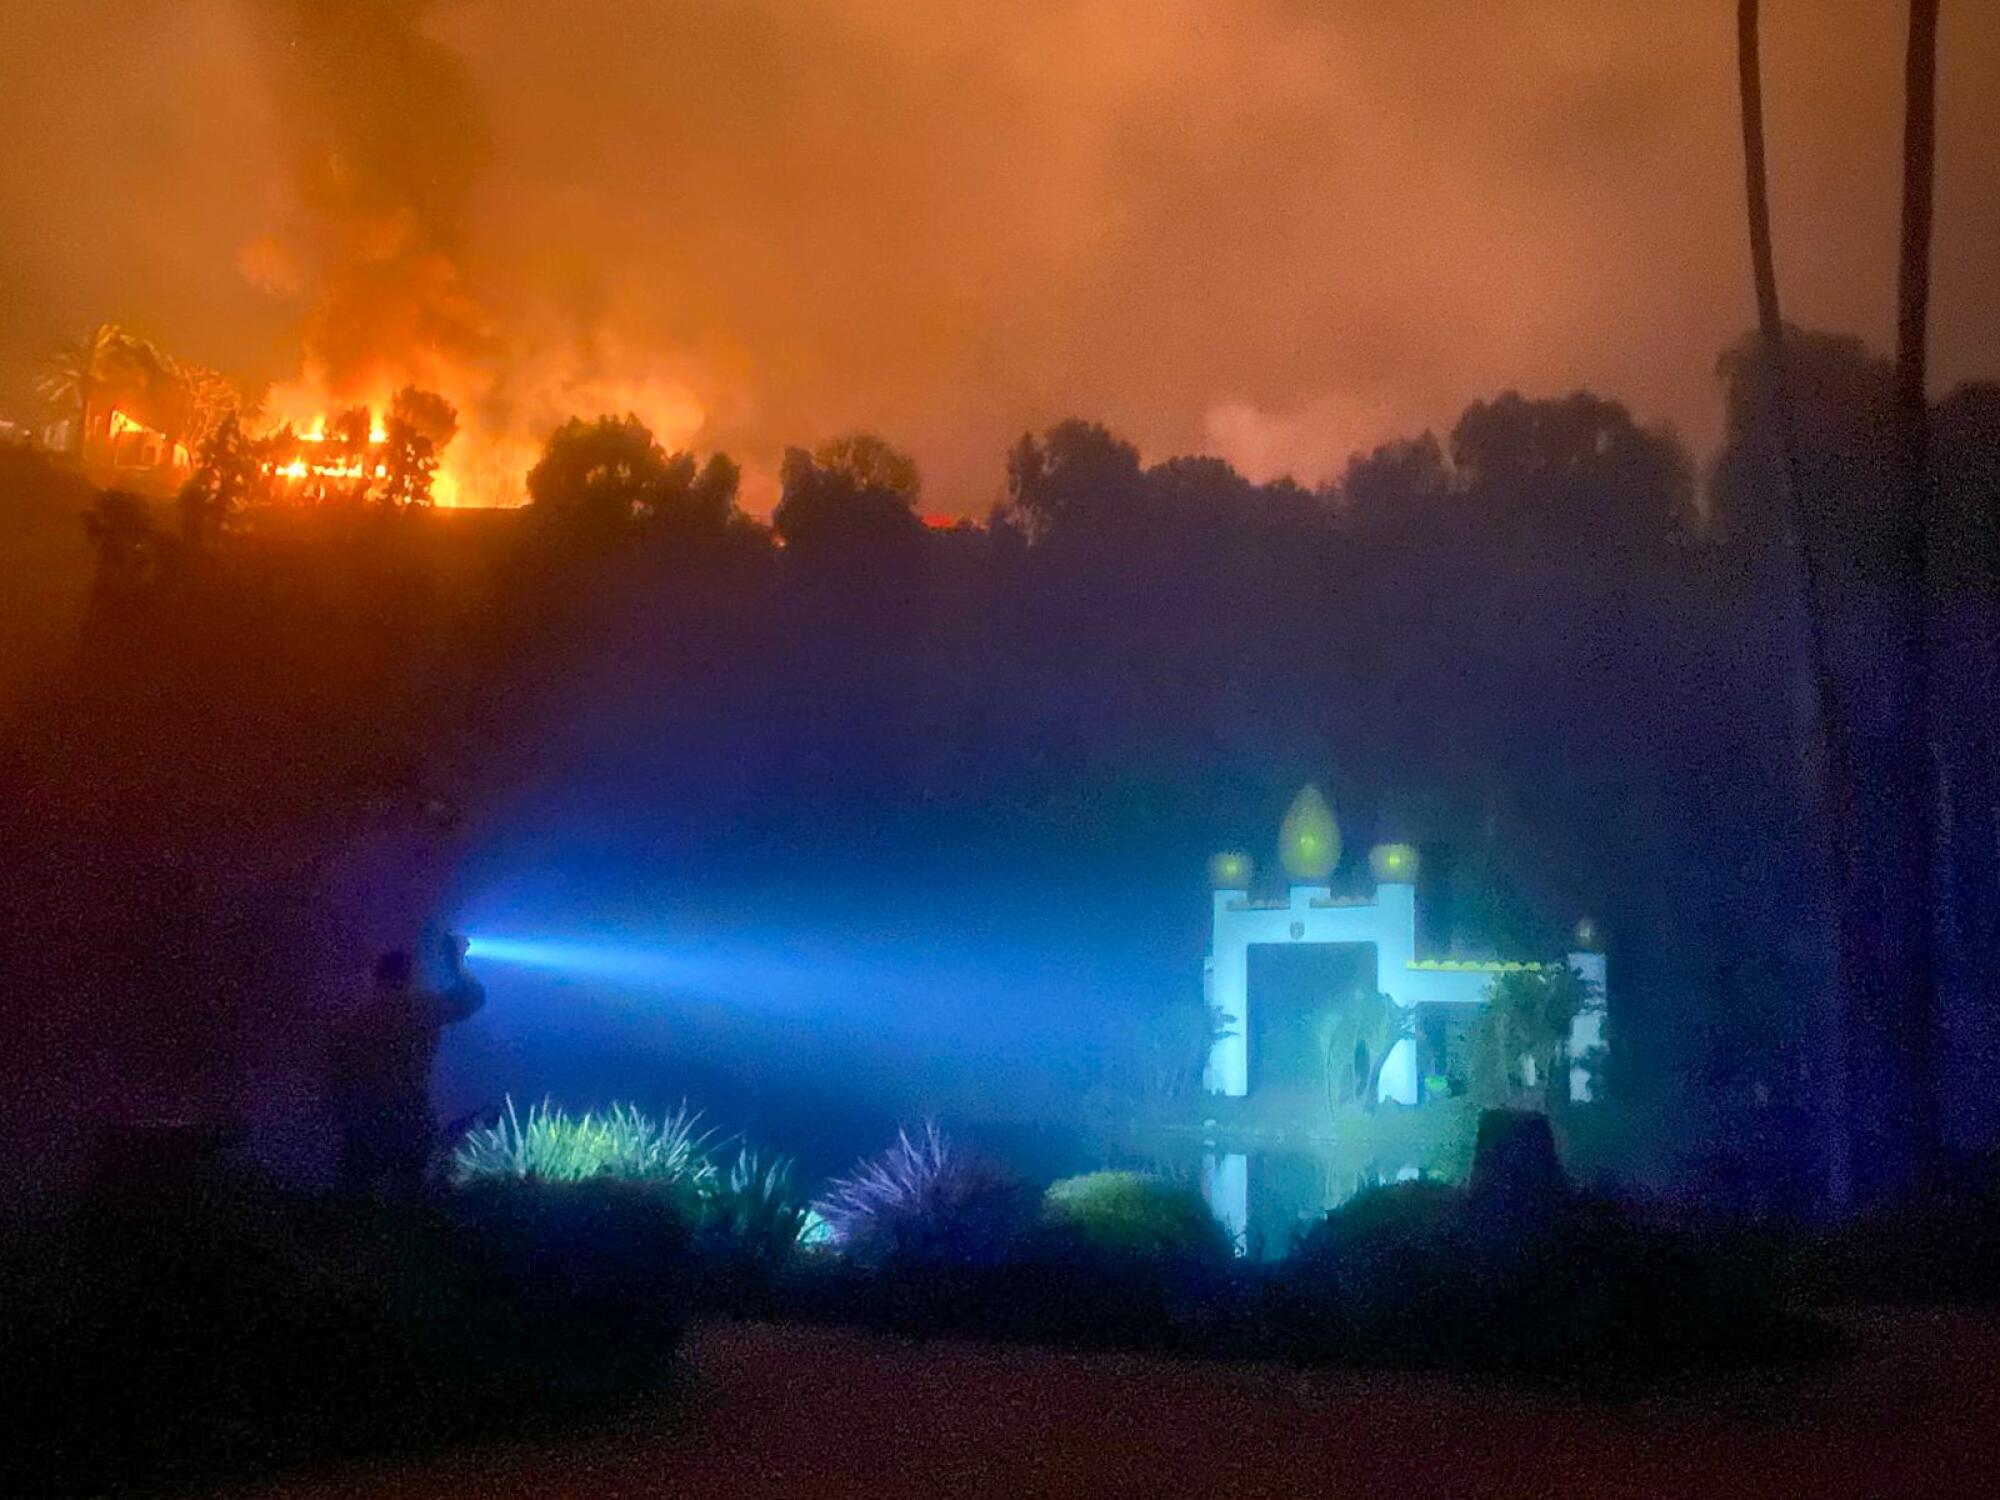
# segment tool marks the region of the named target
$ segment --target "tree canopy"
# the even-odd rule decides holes
[[[668,453],[636,414],[602,416],[590,422],[574,417],[554,432],[526,481],[531,505],[559,531],[573,536],[606,538],[654,528],[690,542],[720,540],[732,518],[739,476],[735,463],[720,453],[701,463],[688,451]]]
[[[871,552],[904,550],[919,537],[921,526],[914,509],[922,487],[915,460],[878,437],[857,433],[828,442],[812,452],[797,448],[787,449],[781,467],[781,496],[772,516],[774,531],[790,556],[810,560],[859,557]]]

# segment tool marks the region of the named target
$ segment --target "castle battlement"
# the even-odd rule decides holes
[[[1378,882],[1371,897],[1335,897],[1325,881],[1339,860],[1339,830],[1322,796],[1308,787],[1288,812],[1280,837],[1281,857],[1292,880],[1283,899],[1252,899],[1249,888],[1251,861],[1243,854],[1223,854],[1212,860],[1212,932],[1203,978],[1206,1003],[1234,1020],[1230,1028],[1212,1044],[1203,1081],[1210,1093],[1246,1097],[1255,1086],[1256,997],[1250,993],[1250,950],[1265,946],[1349,945],[1371,949],[1377,987],[1402,1011],[1421,1005],[1478,1006],[1487,1002],[1489,987],[1498,975],[1553,971],[1562,965],[1540,960],[1471,960],[1420,957],[1416,951],[1416,854],[1406,845],[1381,845],[1371,851],[1369,865]],[[1416,1040],[1407,1036],[1397,1041],[1381,1065],[1376,1098],[1416,1107],[1422,1100]],[[1568,1048],[1572,1059],[1604,1044],[1602,1003],[1576,1016]],[[1605,960],[1601,952],[1576,951],[1561,960],[1604,994]],[[1591,1083],[1586,1069],[1571,1067],[1571,1098],[1589,1100]]]

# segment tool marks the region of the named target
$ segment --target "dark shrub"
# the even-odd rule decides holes
[[[128,1483],[185,1483],[516,1428],[654,1387],[679,1327],[674,1300],[662,1294],[678,1257],[678,1223],[649,1206],[574,1201],[552,1210],[525,1204],[397,1205],[283,1193],[256,1182],[201,1177],[99,1196],[39,1249],[11,1289],[4,1349],[7,1493],[91,1492]],[[650,1265],[639,1271],[636,1244],[643,1218]]]
[[[1600,1383],[1641,1379],[1693,1368],[1769,1362],[1810,1352],[1824,1343],[1793,1311],[1771,1257],[1750,1238],[1699,1237],[1650,1226],[1607,1200],[1551,1191],[1546,1173],[1534,1171],[1519,1196],[1511,1197],[1489,1176],[1478,1195],[1420,1181],[1378,1189],[1327,1215],[1274,1277],[1267,1302],[1275,1340],[1299,1358],[1321,1360],[1513,1370],[1527,1374]]]
[[[771,1317],[779,1307],[777,1280],[793,1269],[805,1238],[826,1232],[798,1190],[789,1157],[766,1157],[746,1145],[726,1171],[719,1172],[701,1206],[701,1218],[694,1243],[698,1267],[691,1286],[692,1306],[702,1311],[737,1316]]]
[[[1067,1231],[1083,1246],[1115,1257],[1180,1260],[1219,1265],[1233,1254],[1229,1237],[1196,1189],[1140,1173],[1105,1171],[1059,1180],[1048,1189],[1043,1199],[1043,1221],[1050,1227]]]
[[[1870,1213],[1823,1235],[1807,1254],[1818,1295],[1825,1301],[1855,1303],[1989,1303],[2000,1299],[2000,1184],[1984,1176],[1917,1201]]]
[[[1044,1197],[1040,1224],[1022,1236],[1005,1264],[989,1275],[979,1293],[988,1303],[988,1327],[1007,1336],[1088,1346],[1182,1350],[1206,1346],[1231,1299],[1232,1245],[1198,1193],[1190,1188],[1139,1173],[1103,1172],[1058,1181]]]
[[[1618,1204],[1585,1195],[1570,1205],[1548,1250],[1518,1267],[1509,1290],[1524,1322],[1544,1331],[1539,1343],[1524,1330],[1518,1337],[1528,1359],[1600,1359],[1608,1369],[1641,1375],[1690,1368],[1749,1365],[1793,1358],[1825,1345],[1802,1315],[1771,1242],[1740,1232],[1697,1232],[1646,1223]]]
[[[931,1125],[914,1140],[904,1131],[884,1154],[860,1164],[849,1176],[832,1184],[816,1209],[827,1223],[834,1247],[858,1265],[992,1266],[1006,1259],[1032,1221],[1036,1202],[1032,1190],[1009,1173],[958,1148]]]
[[[779,1316],[850,1323],[916,1336],[946,1335],[1103,1348],[1153,1349],[1189,1353],[1225,1352],[1246,1358],[1260,1353],[1246,1339],[1254,1308],[1244,1305],[1246,1284],[1233,1275],[1232,1263],[1211,1266],[1110,1254],[1093,1250],[1065,1232],[1044,1229],[1025,1233],[1004,1262],[981,1264],[892,1261],[868,1267],[832,1257],[804,1261],[778,1280],[771,1308]]]
[[[1473,1310],[1471,1245],[1466,1230],[1463,1192],[1439,1183],[1416,1180],[1367,1190],[1332,1212],[1301,1239],[1273,1282],[1272,1297],[1278,1340],[1294,1354],[1307,1357],[1425,1365],[1449,1362]]]
[[[702,1237],[707,1247],[770,1265],[788,1259],[815,1222],[812,1212],[797,1185],[790,1157],[764,1155],[744,1145],[726,1171],[719,1171],[702,1207]]]
[[[1544,1114],[1490,1108],[1480,1113],[1473,1162],[1467,1187],[1470,1198],[1476,1202],[1486,1200],[1534,1210],[1550,1208],[1568,1196],[1569,1185],[1557,1155],[1550,1123]]]
[[[918,1139],[903,1136],[891,1151],[835,1186],[821,1205],[840,1255],[830,1262],[803,1267],[787,1284],[788,1307],[806,1316],[832,1317],[915,1333],[956,1333],[1104,1346],[1188,1347],[1227,1288],[1231,1246],[1197,1194],[1134,1174],[1099,1174],[1057,1186],[1038,1221],[1036,1194],[994,1168],[962,1156],[933,1129]]]
[[[600,1178],[582,1182],[495,1183],[462,1190],[449,1201],[452,1218],[473,1232],[495,1329],[518,1338],[518,1347],[552,1359],[537,1380],[551,1397],[589,1400],[647,1388],[663,1379],[682,1328],[687,1276],[688,1232],[668,1188]]]

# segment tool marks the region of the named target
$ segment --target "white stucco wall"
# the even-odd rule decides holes
[[[1479,1003],[1491,974],[1417,966],[1415,950],[1415,890],[1412,884],[1379,884],[1374,901],[1335,901],[1327,887],[1294,885],[1284,902],[1252,903],[1244,889],[1213,892],[1212,945],[1204,982],[1209,1001],[1235,1019],[1230,1028],[1237,1034],[1219,1040],[1211,1051],[1206,1080],[1210,1092],[1239,1097],[1247,1094],[1250,1074],[1249,1003],[1247,993],[1248,949],[1257,944],[1367,944],[1376,948],[1377,984],[1401,1008],[1422,1002]],[[1415,1100],[1415,1053],[1407,1048],[1407,1064],[1396,1065],[1408,1074],[1408,1103]]]
[[[1567,956],[1569,962],[1584,978],[1597,986],[1598,1004],[1573,1018],[1569,1043],[1569,1054],[1572,1059],[1580,1058],[1593,1049],[1607,1045],[1604,998],[1608,994],[1606,960],[1602,953],[1573,953]],[[1570,1069],[1569,1096],[1573,1102],[1591,1102],[1594,1097],[1589,1071],[1584,1067],[1573,1063]]]
[[[1212,1212],[1231,1238],[1238,1255],[1245,1253],[1248,1241],[1248,1156],[1240,1153],[1204,1155],[1202,1163],[1201,1191]]]
[[[1419,1085],[1416,1044],[1413,1038],[1403,1037],[1394,1043],[1378,1074],[1377,1101],[1415,1106],[1419,1099]]]
[[[1373,901],[1334,900],[1327,886],[1293,885],[1282,902],[1252,902],[1246,889],[1223,889],[1212,892],[1212,948],[1204,966],[1204,998],[1228,1017],[1230,1034],[1213,1043],[1203,1079],[1209,1092],[1238,1098],[1248,1094],[1251,1065],[1250,1001],[1247,992],[1249,948],[1261,944],[1366,944],[1375,947],[1378,987],[1404,1010],[1421,1003],[1483,1004],[1492,978],[1508,965],[1419,963],[1415,950],[1416,924],[1414,884],[1380,883]],[[1413,1042],[1399,1042],[1382,1068],[1377,1098],[1414,1105],[1418,1096],[1417,1057]],[[1578,1016],[1571,1035],[1571,1056],[1604,1041],[1602,1007]],[[1602,989],[1606,975],[1603,954],[1571,954],[1568,961]],[[1588,1099],[1588,1077],[1577,1067],[1571,1074],[1571,1098]]]

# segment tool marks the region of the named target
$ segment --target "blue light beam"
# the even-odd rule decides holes
[[[553,939],[475,933],[469,935],[467,959],[490,973],[508,967],[546,975],[560,983],[599,984],[607,995],[672,995],[684,1000],[812,1010],[827,1000],[832,989],[825,966],[763,951],[736,950],[709,943],[666,943],[590,937]]]
[[[471,935],[466,958],[479,962],[549,970],[577,976],[650,986],[688,981],[694,966],[670,950],[629,944],[537,940]]]

